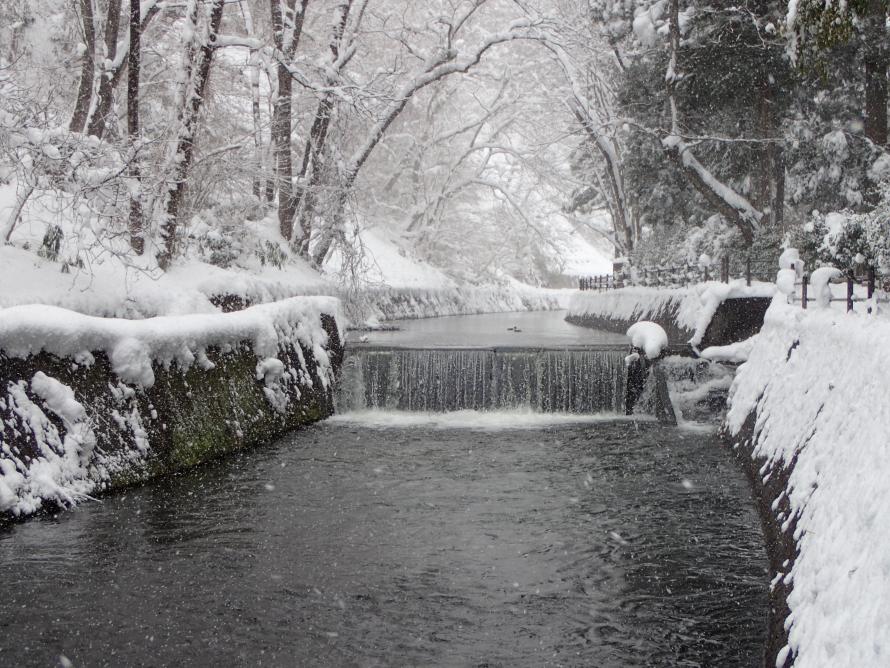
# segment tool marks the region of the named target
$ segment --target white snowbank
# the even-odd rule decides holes
[[[31,252],[11,246],[0,246],[0,308],[39,303],[57,306],[88,315],[107,317],[133,318],[200,313],[217,313],[218,309],[210,302],[210,297],[228,294],[236,295],[252,303],[266,302],[300,295],[335,294],[336,288],[306,265],[295,261],[284,271],[269,267],[247,270],[233,267],[226,269],[193,260],[175,265],[167,273],[143,271],[123,265],[114,259],[82,269],[70,266],[68,273],[63,273],[61,264],[44,259]]]
[[[298,343],[313,351],[321,367],[322,378],[327,379],[330,374],[330,364],[324,347],[329,337],[321,326],[320,313],[327,313],[338,319],[338,328],[343,331],[339,300],[328,297],[301,297],[258,306],[228,314],[200,314],[129,320],[93,317],[46,305],[16,306],[0,311],[0,350],[13,357],[23,357],[43,351],[62,357],[74,357],[84,351],[102,351],[109,356],[114,371],[123,382],[149,388],[154,382],[153,362],[168,366],[174,362],[184,369],[196,362],[203,363],[205,350],[210,346],[231,347],[245,341],[250,342],[259,358],[274,357],[279,349],[279,337]]]
[[[890,385],[886,382],[890,369],[890,323],[881,318],[823,310],[808,310],[774,301],[746,362],[739,369],[731,391],[727,428],[737,435],[750,411],[757,409],[755,456],[767,459],[769,467],[791,468],[788,495],[791,510],[798,518],[795,535],[800,553],[786,577],[793,583],[789,599],[789,645],[797,668],[864,668],[886,666],[890,655],[890,508]]]
[[[640,321],[631,326],[627,331],[627,335],[631,340],[632,346],[643,350],[646,356],[649,360],[653,360],[659,357],[662,351],[668,344],[668,338],[664,329],[656,323],[648,321]]]

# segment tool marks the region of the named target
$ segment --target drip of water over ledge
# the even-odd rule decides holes
[[[560,350],[520,349],[390,349],[366,348],[349,351],[342,367],[337,403],[338,412],[372,409],[437,412],[464,410],[524,409],[540,412],[557,412],[581,414],[602,413],[624,413],[626,388],[625,350],[616,348]]]

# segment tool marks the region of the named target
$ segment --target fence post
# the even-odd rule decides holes
[[[867,297],[870,301],[873,297],[875,289],[875,280],[876,280],[874,267],[870,265],[867,272]],[[868,306],[867,312],[872,314],[872,306]]]
[[[847,312],[853,312],[853,303],[854,283],[852,271],[847,275],[847,294],[846,298],[847,306]]]
[[[802,275],[802,283],[801,298],[802,308],[807,310],[808,288],[808,283],[809,279],[807,274]]]
[[[709,280],[709,269],[708,265],[704,265],[704,282],[708,282]]]
[[[722,282],[727,283],[729,282],[729,256],[723,256],[721,263],[721,278]]]
[[[751,263],[751,259],[749,255],[746,259],[746,284],[749,288],[752,282]]]

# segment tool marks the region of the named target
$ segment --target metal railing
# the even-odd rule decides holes
[[[749,256],[738,263],[728,256],[724,256],[716,267],[689,263],[677,265],[662,265],[639,267],[635,268],[637,279],[631,283],[626,272],[583,277],[579,278],[579,289],[583,291],[601,291],[620,288],[631,284],[655,287],[683,287],[693,284],[717,280],[727,283],[736,278],[744,278],[749,287],[754,280],[774,281],[777,263],[772,260],[752,260]]]
[[[831,297],[829,302],[846,302],[846,312],[853,312],[855,303],[869,302],[880,297],[880,293],[884,293],[885,299],[890,298],[890,276],[879,276],[873,267],[867,267],[865,273],[857,275],[853,272],[847,272],[844,276],[831,280],[831,284],[846,284],[846,295],[842,298]],[[810,278],[809,274],[804,273],[800,281],[794,285],[799,288],[800,295],[799,302],[802,309],[807,309],[807,304],[818,300],[809,296]],[[866,287],[866,297],[856,296],[855,286]],[[798,303],[797,293],[792,295],[793,303]],[[868,313],[873,312],[870,304],[867,308]]]

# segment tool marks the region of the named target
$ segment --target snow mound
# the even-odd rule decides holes
[[[627,335],[631,340],[632,345],[636,348],[642,349],[648,359],[653,360],[657,358],[661,355],[662,351],[668,344],[668,338],[664,329],[656,323],[648,321],[640,321],[630,327],[627,331]]]

